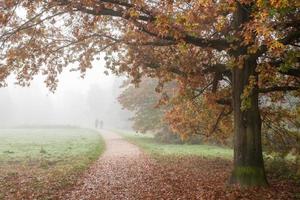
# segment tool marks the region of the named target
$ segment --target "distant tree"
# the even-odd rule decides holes
[[[158,105],[161,98],[163,94],[155,92],[155,88],[159,82],[156,80],[146,79],[141,82],[137,88],[131,84],[123,87],[127,88],[119,95],[118,99],[122,106],[127,109],[134,112],[134,116],[132,118],[133,122],[133,128],[137,131],[143,132],[150,131],[156,131],[160,130],[165,126],[166,126],[163,120],[164,113],[167,109],[167,107],[163,105]]]
[[[101,0],[70,1],[66,0],[32,1],[23,0],[19,1],[6,0],[0,12],[0,58],[0,75],[1,85],[5,85],[5,80],[11,73],[15,73],[19,84],[26,85],[39,71],[46,75],[46,84],[53,91],[57,84],[57,76],[67,64],[79,62],[79,66],[76,70],[80,70],[84,76],[85,71],[91,67],[91,62],[102,51],[106,51],[107,67],[118,73],[127,73],[137,82],[144,76],[157,77],[161,82],[177,79],[179,87],[198,89],[204,96],[212,96],[211,104],[218,103],[232,108],[234,121],[234,168],[231,178],[231,183],[247,186],[252,185],[267,185],[262,154],[261,135],[262,124],[259,97],[273,93],[277,98],[271,98],[273,104],[284,99],[284,91],[295,91],[293,95],[299,98],[299,79],[300,75],[299,62],[299,4],[297,0],[259,1],[242,0],[238,1],[151,1],[143,0],[139,1]]]

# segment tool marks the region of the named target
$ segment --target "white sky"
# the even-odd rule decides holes
[[[121,106],[117,103],[116,96],[113,92],[113,89],[116,88],[116,83],[120,84],[122,78],[111,75],[105,75],[104,61],[100,60],[93,63],[92,69],[88,69],[84,79],[81,78],[79,72],[69,72],[67,67],[59,77],[60,80],[58,84],[57,90],[53,93],[49,91],[44,82],[45,77],[41,76],[36,76],[30,87],[22,87],[13,84],[13,79],[10,78],[8,87],[4,88],[0,88],[0,128],[2,120],[2,126],[20,125],[51,124],[65,124],[83,126],[93,126],[95,118],[103,119],[110,114],[110,118],[106,120],[108,124],[121,113]]]

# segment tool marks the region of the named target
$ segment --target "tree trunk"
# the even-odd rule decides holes
[[[258,94],[257,85],[255,85],[247,101],[250,107],[245,110],[241,110],[241,102],[242,104],[241,96],[245,87],[249,84],[249,77],[253,76],[257,81],[257,75],[255,71],[257,61],[249,59],[245,61],[243,68],[235,67],[233,70],[233,99],[234,121],[234,167],[230,181],[233,184],[237,184],[243,187],[252,186],[264,186],[268,185],[265,173],[262,151],[261,138],[261,121],[258,102]]]

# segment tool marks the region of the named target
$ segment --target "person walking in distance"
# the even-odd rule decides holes
[[[98,129],[99,124],[99,120],[97,118],[95,121],[95,128]]]

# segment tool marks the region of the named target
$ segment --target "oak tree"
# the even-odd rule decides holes
[[[80,1],[58,0],[38,1],[18,0],[4,0],[0,6],[0,76],[1,86],[5,86],[7,77],[14,73],[18,84],[27,86],[36,74],[41,73],[46,76],[45,82],[50,89],[54,90],[57,84],[59,73],[72,62],[78,64],[78,68],[72,69],[81,71],[83,76],[86,70],[91,67],[91,62],[98,57],[100,52],[106,51],[107,67],[118,73],[128,73],[137,83],[143,75],[159,78],[162,83],[174,79],[180,83],[180,87],[191,88],[211,97],[211,102],[226,105],[233,111],[234,125],[234,168],[230,182],[244,186],[253,185],[267,185],[262,155],[261,130],[260,97],[276,93],[276,101],[280,102],[284,97],[281,91],[294,91],[293,96],[299,97],[299,79],[300,75],[299,62],[299,4],[297,0],[258,1],[244,0],[236,1],[190,0],[186,1],[118,0],[84,0]]]

